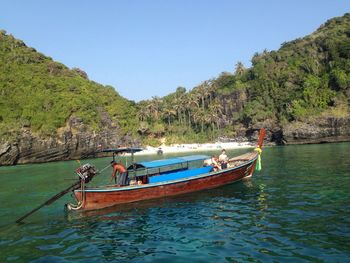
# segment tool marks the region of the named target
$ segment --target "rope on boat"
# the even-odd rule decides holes
[[[79,200],[77,204],[68,203],[67,206],[68,210],[79,210],[85,205],[86,201],[85,181],[85,180],[81,180],[81,193],[82,197],[80,202]],[[108,165],[102,169],[99,172],[98,170],[98,174],[100,174],[105,170],[111,166],[109,165]]]
[[[107,165],[107,166],[102,169],[103,170],[98,171],[99,174],[103,172],[105,170],[111,166],[109,165]]]
[[[81,189],[82,201],[77,201],[79,202],[75,205],[70,203],[67,204],[67,208],[70,210],[77,210],[81,209],[84,205],[86,200],[85,183],[85,181],[83,180],[81,180]]]

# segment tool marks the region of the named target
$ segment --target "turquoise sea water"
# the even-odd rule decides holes
[[[350,262],[350,143],[310,145],[265,148],[262,157],[262,171],[255,173],[251,180],[237,183],[216,189],[180,196],[126,205],[87,214],[66,214],[63,209],[63,204],[73,199],[68,195],[50,206],[44,208],[27,219],[23,225],[13,223],[16,219],[68,185],[74,182],[74,169],[78,166],[75,161],[7,167],[0,167],[0,262],[215,262]],[[103,158],[88,161],[101,168],[108,164],[109,159]],[[108,181],[111,170],[107,169],[97,180],[97,184]],[[228,152],[233,155],[246,150]],[[158,158],[154,156],[146,158]]]

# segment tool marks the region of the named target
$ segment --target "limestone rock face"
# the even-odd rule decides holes
[[[252,142],[256,142],[258,135],[259,128],[265,128],[267,132],[266,133],[265,144],[283,145],[298,144],[308,144],[332,142],[339,142],[350,141],[350,116],[341,118],[333,117],[321,117],[305,122],[291,122],[281,127],[269,120],[259,123],[245,130],[245,138]]]
[[[7,142],[2,142],[0,145],[0,164],[13,164],[17,162],[19,155],[19,151],[16,143],[12,144],[11,144]]]
[[[333,142],[350,141],[350,117],[337,118],[335,117],[321,117],[311,121],[303,123],[301,122],[296,122],[290,123],[283,127],[282,132],[283,142],[286,144],[299,144],[316,143]]]
[[[121,136],[118,125],[114,124],[107,114],[101,114],[102,118],[103,128],[97,132],[93,132],[84,124],[80,118],[72,116],[67,122],[66,127],[59,129],[56,136],[49,138],[43,138],[31,133],[29,129],[24,130],[20,132],[15,141],[9,142],[0,139],[0,165],[9,165],[45,162],[64,160],[90,158],[96,156],[96,150],[106,148],[117,147],[121,145],[126,146],[137,145],[137,143],[130,134]],[[260,128],[265,128],[267,132],[264,145],[269,144],[285,145],[292,144],[303,144],[350,141],[350,116],[341,118],[333,117],[321,117],[305,122],[295,122],[289,123],[281,127],[269,119],[256,124],[252,127],[246,128],[242,125],[237,136],[237,141],[248,140],[255,144],[258,137],[258,132]]]
[[[104,148],[116,147],[120,145],[130,145],[135,143],[130,136],[121,136],[118,126],[112,122],[108,115],[106,114],[102,117],[103,127],[100,131],[96,132],[90,131],[87,126],[83,123],[81,119],[73,116],[68,121],[66,127],[59,129],[56,136],[48,138],[43,138],[36,135],[27,130],[23,131],[19,134],[14,142],[0,141],[0,165],[11,165],[29,163],[35,163],[55,161],[61,160],[80,159],[96,156],[96,150]]]

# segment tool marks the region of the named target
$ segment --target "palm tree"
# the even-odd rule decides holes
[[[204,86],[200,86],[200,95],[202,106],[203,112],[205,109],[205,96],[206,98],[205,93],[205,88]]]
[[[243,63],[239,61],[238,61],[235,66],[235,75],[240,76],[242,76],[246,69],[245,68]]]
[[[198,122],[201,126],[201,132],[204,132],[204,125],[205,119],[206,115],[205,117],[205,112],[202,108],[199,108],[195,109],[195,110],[193,114],[194,122],[198,124]]]
[[[192,124],[191,122],[192,116],[191,117],[194,107],[198,108],[199,107],[198,98],[197,94],[192,92],[191,94],[190,92],[186,98],[186,107],[188,115],[188,123],[190,128]]]
[[[147,106],[148,110],[149,108],[150,113],[152,116],[156,121],[159,120],[159,115],[161,111],[162,103],[163,103],[162,99],[156,96],[153,96],[151,102],[150,100]]]
[[[145,121],[148,119],[146,118],[150,116],[150,114],[148,106],[148,102],[144,101],[143,101],[139,103],[138,113],[138,117],[141,122]]]
[[[223,107],[218,99],[215,99],[211,105],[209,107],[209,113],[208,113],[210,117],[213,130],[214,132],[214,124],[216,124],[218,130],[220,128],[219,126],[219,122],[220,118],[223,114]]]
[[[217,86],[218,86],[215,80],[213,79],[212,79],[208,81],[208,85],[209,99],[209,104],[211,104],[213,100],[213,99],[215,96],[215,94],[217,90]]]
[[[215,111],[209,110],[208,110],[205,115],[204,121],[206,125],[207,125],[212,128],[213,133],[215,129],[215,125],[217,122],[219,117]]]
[[[204,89],[203,90],[203,96],[206,101],[209,97],[210,99],[210,87],[208,83],[209,82],[204,82],[203,85]]]
[[[146,105],[145,105],[147,112],[148,110],[149,115],[148,117],[153,121],[154,114],[155,108],[155,106],[152,100],[148,100]]]
[[[171,121],[172,117],[176,116],[176,112],[172,106],[171,104],[167,104],[163,110],[163,112],[162,112],[165,118],[167,119],[169,127],[171,125]]]
[[[209,85],[208,81],[206,81],[202,83],[197,87],[197,91],[200,97],[202,106],[202,109],[205,110],[205,101],[209,96],[210,94]]]
[[[185,108],[184,109],[183,98],[184,96],[182,95],[180,96],[175,98],[173,102],[173,106],[177,113],[179,123],[181,124],[183,120],[182,115],[183,112]]]

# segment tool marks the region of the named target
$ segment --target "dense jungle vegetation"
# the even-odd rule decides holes
[[[253,65],[246,69],[242,63],[238,62],[232,72],[224,72],[214,79],[205,81],[188,91],[182,87],[178,87],[175,92],[161,98],[157,97],[137,103],[122,98],[111,86],[103,86],[90,80],[84,71],[77,68],[70,69],[33,49],[4,31],[0,31],[0,136],[9,138],[25,128],[42,136],[53,136],[59,128],[65,126],[69,117],[73,115],[79,117],[94,131],[98,132],[102,125],[101,118],[102,112],[107,112],[113,121],[119,125],[123,133],[131,132],[135,136],[139,136],[147,144],[159,144],[160,138],[166,138],[166,143],[183,142],[196,142],[214,140],[220,136],[232,137],[240,134],[242,130],[267,122],[271,125],[281,126],[292,121],[306,121],[311,118],[324,115],[339,116],[349,116],[350,90],[350,13],[343,16],[331,19],[310,35],[290,42],[283,43],[278,51],[263,51],[254,55],[251,60]]]
[[[139,133],[157,138],[164,136],[171,142],[215,139],[219,136],[235,136],[242,130],[263,122],[269,125],[282,126],[291,121],[303,121],[323,115],[340,117],[349,116],[350,88],[350,14],[346,14],[342,17],[334,18],[328,21],[311,35],[289,42],[283,43],[278,51],[264,51],[253,56],[251,68],[245,68],[243,64],[238,61],[233,72],[225,72],[216,78],[204,82],[187,92],[184,88],[180,87],[173,93],[161,98],[155,96],[152,100],[142,101],[137,105],[140,123]]]
[[[103,113],[107,112],[112,120],[118,124],[124,133],[130,130],[135,130],[137,123],[135,104],[122,97],[110,86],[104,86],[89,80],[85,72],[77,68],[69,69],[64,65],[38,52],[33,48],[27,47],[23,41],[16,39],[2,30],[0,36],[0,138],[12,138],[26,128],[41,136],[50,136],[55,135],[58,128],[65,126],[68,119],[73,115],[79,118],[93,130],[98,132],[102,125],[101,118]]]

